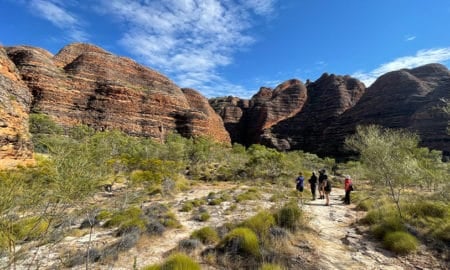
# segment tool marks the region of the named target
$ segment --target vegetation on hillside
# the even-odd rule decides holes
[[[231,147],[216,143],[206,138],[184,138],[176,134],[169,135],[164,144],[149,139],[128,136],[118,131],[97,132],[86,126],[64,129],[55,124],[49,117],[41,114],[34,114],[29,118],[36,154],[36,165],[0,172],[0,254],[8,259],[8,264],[12,266],[28,248],[27,244],[34,242],[37,246],[60,239],[73,229],[69,226],[81,215],[90,230],[100,222],[106,227],[117,228],[116,234],[131,243],[135,243],[141,234],[158,235],[166,229],[180,226],[167,206],[157,205],[142,209],[143,202],[151,196],[167,196],[188,188],[195,181],[245,181],[249,185],[265,182],[293,186],[293,180],[299,171],[304,171],[307,178],[311,171],[323,168],[352,174],[359,191],[356,199],[360,208],[369,212],[365,220],[372,232],[384,242],[385,247],[401,254],[414,250],[421,239],[425,238],[442,243],[448,243],[450,231],[449,192],[449,164],[441,162],[441,153],[418,147],[418,136],[404,131],[383,129],[375,126],[359,127],[356,134],[347,140],[347,145],[359,154],[360,159],[337,165],[332,158],[322,159],[313,154],[296,151],[285,153],[259,145],[253,145],[248,148],[236,144]],[[273,212],[261,211],[249,219],[236,224],[227,234],[221,236],[212,228],[206,227],[193,233],[191,237],[205,244],[216,244],[219,252],[241,256],[241,252],[252,255],[252,263],[264,269],[276,269],[281,261],[268,261],[278,264],[271,267],[263,254],[277,254],[269,245],[279,240],[276,236],[294,233],[305,224],[302,212],[295,203],[289,203]],[[101,210],[92,206],[93,197],[106,186],[121,184],[127,191],[120,205],[103,206]],[[102,251],[96,251],[88,244],[85,254],[65,265],[85,263],[87,268],[89,263],[111,255],[111,246]],[[211,194],[204,200],[188,200],[182,207],[182,211],[188,212],[203,204],[218,205],[229,199],[225,194]],[[175,255],[162,265],[151,266],[147,269],[158,269],[166,265],[188,264],[196,270],[195,263],[190,262],[182,255]],[[236,203],[259,198],[260,194],[257,188],[250,188],[234,198]],[[197,218],[206,222],[210,217],[209,212],[200,211]],[[120,251],[126,250],[130,245],[122,243],[113,247]],[[273,200],[286,194],[274,194]]]

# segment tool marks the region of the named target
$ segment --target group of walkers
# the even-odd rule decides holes
[[[328,206],[330,205],[329,199],[329,195],[331,192],[332,186],[325,169],[320,169],[318,177],[315,171],[313,171],[311,176],[308,181],[310,185],[312,196],[312,200],[316,200],[316,191],[318,188],[319,194],[319,199],[325,199],[325,205]],[[349,175],[346,175],[344,183],[345,195],[344,200],[344,204],[350,204],[350,194],[353,189],[352,181]],[[302,193],[304,189],[304,177],[301,171],[296,180],[296,189]]]

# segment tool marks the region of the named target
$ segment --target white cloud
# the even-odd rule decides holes
[[[398,58],[390,62],[383,64],[377,68],[369,72],[359,71],[354,73],[352,76],[357,78],[364,82],[368,86],[372,84],[378,77],[388,72],[407,68],[409,69],[431,63],[442,63],[446,62],[450,60],[450,46],[445,48],[441,48],[422,50],[418,51],[415,56],[407,56]]]
[[[272,13],[274,10],[274,1],[272,0],[241,0],[242,4],[247,7],[253,10],[256,14],[265,15]]]
[[[406,36],[405,37],[405,41],[412,41],[416,39],[416,36],[412,35],[408,35]]]
[[[108,0],[102,0],[102,6],[98,9],[108,15],[112,15],[118,19],[121,24],[127,28],[121,38],[120,44],[144,63],[170,76],[182,87],[189,87],[197,89],[207,96],[215,96],[214,89],[219,93],[223,91],[234,92],[238,95],[243,96],[236,91],[246,91],[243,87],[234,85],[228,82],[219,74],[218,69],[233,62],[233,54],[254,42],[253,37],[247,32],[252,26],[252,16],[270,15],[274,8],[275,0],[154,0],[150,1]],[[221,87],[229,87],[233,89],[218,89]]]
[[[67,1],[45,0],[31,0],[29,3],[29,7],[32,11],[34,15],[41,17],[49,21],[54,25],[59,28],[67,32],[67,34],[71,41],[86,41],[88,37],[87,33],[82,30],[80,23],[80,19],[74,15],[64,8],[63,3],[67,3]]]

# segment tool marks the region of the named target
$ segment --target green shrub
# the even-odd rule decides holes
[[[356,206],[356,208],[357,210],[368,211],[374,207],[374,201],[371,199],[366,199],[368,200],[363,200],[358,202]]]
[[[260,198],[260,196],[259,192],[255,189],[252,188],[242,193],[237,195],[235,199],[237,201],[235,202],[240,202],[248,200],[256,200]]]
[[[0,232],[0,254],[9,247],[9,243],[10,244],[7,236],[5,232],[1,231]]]
[[[145,230],[145,222],[142,217],[142,210],[136,207],[131,207],[121,212],[119,212],[113,213],[110,219],[105,222],[104,227],[112,227],[119,226],[119,231],[125,231],[133,227],[137,227],[141,230]]]
[[[379,223],[383,220],[388,219],[391,217],[396,217],[398,214],[396,210],[394,209],[392,205],[384,205],[378,208],[374,208],[368,211],[365,217],[360,220],[364,224],[371,225]]]
[[[303,214],[301,210],[296,203],[292,202],[289,202],[276,212],[274,216],[276,221],[277,225],[283,228],[289,229],[289,230],[293,231],[297,230],[300,226],[302,222],[302,218]]]
[[[381,219],[382,221],[383,213],[378,209],[373,209],[375,210],[370,210],[361,220],[362,223],[365,224],[370,225],[378,223]]]
[[[208,212],[203,212],[199,214],[198,219],[198,220],[203,222],[209,220],[211,216],[210,215]]]
[[[224,200],[220,197],[216,198],[213,198],[208,200],[208,205],[220,205],[223,201]]]
[[[218,234],[217,231],[210,227],[204,227],[195,231],[191,234],[190,238],[199,240],[204,244],[212,244],[217,243],[220,239]]]
[[[190,257],[182,253],[177,253],[172,255],[162,264],[161,269],[164,270],[201,270],[200,266],[197,262],[193,261]]]
[[[282,200],[286,198],[286,195],[282,193],[280,193],[278,192],[274,194],[270,197],[269,201],[272,202],[277,202]]]
[[[227,253],[243,255],[244,256],[249,255],[259,257],[260,255],[259,243],[257,235],[251,230],[248,228],[239,227],[234,229],[226,235],[219,245],[219,248],[224,250]]]
[[[192,210],[193,208],[201,206],[207,203],[205,199],[197,198],[199,199],[196,199],[185,201],[181,209],[182,212],[188,212]]]
[[[417,249],[418,243],[417,239],[409,233],[401,231],[396,231],[392,232],[388,232],[383,239],[383,243],[384,247],[398,254],[407,254]]]
[[[96,219],[102,221],[100,220],[104,220],[108,219],[112,217],[112,213],[106,210],[102,210],[97,214]]]
[[[41,113],[37,114],[30,114],[29,117],[29,127],[30,133],[35,134],[62,134],[63,130],[60,126],[55,123],[51,117],[45,114],[39,114]]]
[[[197,207],[205,204],[207,202],[203,199],[202,199],[198,198],[200,199],[195,199],[191,201],[195,208],[196,207]]]
[[[175,214],[171,212],[167,212],[166,214],[160,217],[160,222],[166,227],[173,228],[177,228],[181,227],[181,223],[176,219],[176,215]]]
[[[43,234],[45,234],[49,226],[49,222],[47,220],[37,217],[32,217],[28,218],[22,219],[13,224],[13,229],[14,235],[16,239],[20,241],[23,240],[33,240],[42,237]]]
[[[233,198],[232,197],[231,195],[227,193],[222,193],[220,197],[222,201],[229,201]]]
[[[406,208],[408,214],[414,217],[425,217],[444,218],[448,215],[449,211],[448,207],[445,203],[441,202],[429,201],[419,201],[412,204],[409,204]]]
[[[394,216],[388,216],[383,219],[380,223],[375,224],[371,226],[371,230],[375,237],[379,239],[383,239],[388,233],[398,231],[405,231],[405,227],[401,219],[397,216],[393,215]]]
[[[147,232],[153,232],[153,231],[157,233],[161,232],[160,228],[162,224],[164,226],[162,227],[177,228],[181,227],[180,222],[176,219],[176,215],[170,211],[168,206],[164,204],[158,203],[154,203],[144,209],[144,214],[145,218],[149,223],[148,225],[152,224],[152,226],[147,226]],[[152,230],[156,228],[156,231]]]
[[[176,253],[172,255],[171,255],[165,262],[160,265],[153,265],[144,267],[142,270],[201,270],[200,266],[197,262],[193,261],[190,257],[182,253]]]
[[[184,201],[182,208],[179,210],[182,212],[189,212],[194,208],[194,204],[190,201],[186,201],[185,203]]]
[[[265,263],[261,266],[260,270],[281,270],[284,269],[280,266],[276,264],[273,264]]]
[[[449,243],[450,241],[450,222],[445,222],[447,223],[443,223],[439,224],[436,228],[434,228],[431,234],[433,237],[445,242]]]
[[[270,231],[269,231],[271,227],[275,225],[275,219],[273,215],[269,212],[267,211],[262,211],[242,222],[242,226],[245,227],[249,228],[257,234],[260,239],[264,242],[268,235]]]

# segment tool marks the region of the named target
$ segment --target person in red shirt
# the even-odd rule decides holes
[[[352,185],[352,181],[349,175],[346,175],[344,182],[345,196],[344,200],[344,204],[350,204],[350,194],[353,189]]]

